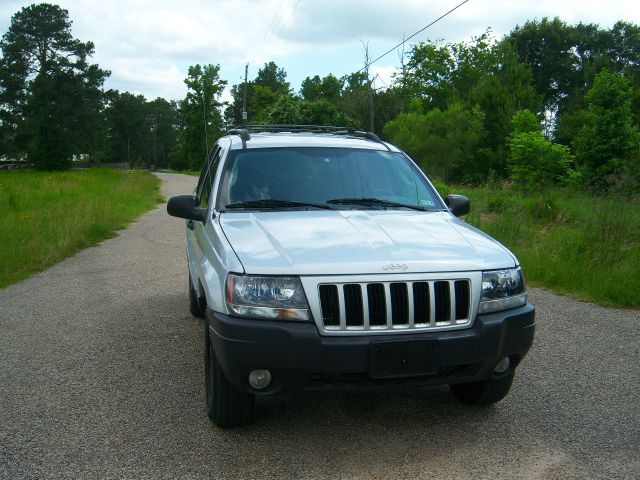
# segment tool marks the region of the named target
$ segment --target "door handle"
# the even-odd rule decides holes
[[[192,220],[187,220],[186,224],[187,226],[190,230],[194,230],[194,221]]]

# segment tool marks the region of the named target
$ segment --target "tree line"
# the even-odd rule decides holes
[[[447,182],[483,183],[489,179],[509,179],[522,188],[536,190],[555,184],[573,183],[588,188],[605,185],[635,188],[640,182],[639,126],[640,118],[640,26],[620,20],[609,30],[594,24],[569,25],[558,18],[526,21],[499,40],[489,31],[464,43],[420,42],[403,51],[391,85],[376,89],[365,48],[365,68],[342,77],[313,75],[306,78],[296,92],[288,82],[286,71],[273,62],[265,63],[253,79],[230,86],[231,101],[220,101],[228,82],[221,78],[219,64],[189,66],[185,82],[188,94],[181,101],[149,100],[141,95],[102,88],[109,72],[89,62],[95,45],[72,38],[68,12],[53,4],[35,4],[17,11],[0,43],[0,157],[25,160],[40,169],[69,169],[78,158],[96,162],[123,162],[151,168],[199,169],[208,149],[225,130],[244,123],[242,115],[245,94],[249,124],[312,124],[341,125],[373,131],[404,149],[427,173]]]

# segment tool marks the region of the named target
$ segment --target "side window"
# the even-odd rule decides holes
[[[205,208],[207,207],[208,200],[210,193],[210,184],[211,186],[210,177],[210,168],[204,177],[202,185],[202,189],[198,197],[200,202],[200,207]]]
[[[206,171],[201,177],[201,182],[199,183],[197,192],[200,203],[200,207],[205,208],[207,207],[213,184],[213,178],[215,175],[221,151],[220,147],[217,147],[212,153],[207,162]]]
[[[202,192],[203,184],[210,165],[211,155],[206,158],[200,174],[198,183],[196,189],[196,195],[197,195],[199,199]]]

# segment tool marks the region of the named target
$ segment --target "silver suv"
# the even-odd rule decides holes
[[[467,404],[484,405],[504,399],[512,383],[515,369],[533,344],[535,308],[528,301],[523,275],[516,257],[500,243],[457,218],[470,210],[468,198],[451,194],[443,200],[423,172],[401,150],[370,133],[326,127],[258,126],[232,130],[219,139],[206,161],[194,194],[171,197],[167,206],[168,214],[187,219],[187,256],[191,313],[204,319],[204,353],[206,394],[209,417],[220,427],[240,426],[252,420],[255,395],[270,395],[302,390],[352,390],[389,387],[448,384],[454,395]]]

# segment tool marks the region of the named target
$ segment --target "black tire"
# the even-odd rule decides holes
[[[205,318],[204,364],[205,368],[205,385],[207,405],[207,413],[210,419],[219,427],[224,428],[239,427],[252,423],[255,399],[253,395],[238,391],[227,380],[216,358],[212,343],[209,337],[209,320]]]
[[[507,395],[513,382],[514,374],[513,369],[511,371],[497,378],[492,378],[478,382],[450,385],[450,388],[455,396],[464,403],[471,405],[489,405],[500,401]]]
[[[196,291],[194,290],[190,273],[189,274],[189,291],[190,311],[193,316],[199,318],[203,318],[204,316],[206,306],[204,301],[199,298]]]

